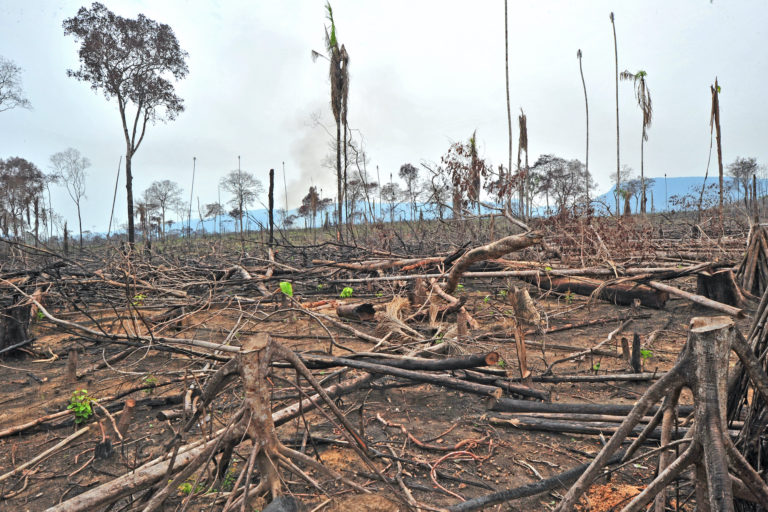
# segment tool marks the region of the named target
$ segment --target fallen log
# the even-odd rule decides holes
[[[374,304],[370,303],[360,303],[358,304],[339,304],[336,309],[336,313],[338,317],[359,321],[373,321],[375,314]]]
[[[360,369],[370,373],[394,376],[414,381],[428,383],[479,395],[500,398],[502,394],[502,389],[497,386],[492,386],[469,382],[449,376],[432,374],[397,368],[390,366],[345,358],[333,358],[335,363],[352,368]]]
[[[463,274],[471,264],[479,261],[496,258],[514,251],[520,250],[535,244],[539,244],[543,239],[543,234],[538,231],[531,231],[522,234],[509,236],[481,247],[474,248],[461,256],[452,267],[449,273],[448,280],[445,287],[445,291],[449,294],[453,293]]]
[[[470,512],[478,510],[484,510],[493,505],[540,494],[573,483],[588,468],[589,464],[582,464],[571,469],[548,478],[522,486],[493,493],[471,499],[447,508],[448,512]],[[623,450],[610,459],[607,464],[615,464],[621,461],[625,453]]]
[[[467,380],[486,384],[499,387],[503,389],[507,392],[538,399],[547,402],[551,399],[551,395],[548,391],[540,390],[524,385],[519,384],[494,376],[468,370],[460,370],[455,373]]]
[[[366,353],[351,354],[345,358],[322,354],[299,354],[300,359],[307,367],[313,369],[323,369],[342,366],[348,366],[346,361],[350,360],[415,371],[442,371],[473,368],[496,365],[500,358],[498,352],[491,352],[473,355],[459,356],[441,359],[432,359],[384,354]]]
[[[744,314],[742,309],[727,305],[700,295],[694,294],[666,284],[655,281],[648,281],[648,286],[657,290],[673,295],[684,298],[702,306],[739,318],[743,318]]]
[[[598,288],[602,288],[597,297],[601,299],[619,305],[632,305],[637,298],[643,306],[656,309],[663,309],[665,304],[669,297],[669,292],[655,290],[648,286],[632,283],[616,283],[603,286],[604,282],[599,280],[576,276],[569,276],[565,277],[548,277],[543,279],[527,277],[520,278],[543,289],[547,289],[562,293],[573,293],[585,296],[591,296]]]
[[[601,414],[625,416],[634,409],[634,405],[610,404],[570,403],[566,403],[550,402],[546,403],[505,398],[501,398],[496,400],[489,400],[487,404],[488,409],[492,411],[499,412],[534,413],[566,413],[589,414]],[[683,405],[677,407],[678,415],[686,415],[693,412],[693,407]],[[658,408],[651,408],[650,412],[655,413]]]

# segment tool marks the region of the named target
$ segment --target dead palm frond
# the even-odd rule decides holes
[[[625,70],[620,75],[620,79],[624,81],[633,81],[635,96],[643,115],[643,122],[642,135],[644,140],[648,140],[647,129],[651,126],[653,110],[650,92],[646,82],[647,73],[641,70],[636,73],[632,73]]]

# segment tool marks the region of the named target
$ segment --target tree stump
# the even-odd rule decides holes
[[[0,301],[0,350],[4,350],[17,345],[23,345],[28,339],[28,334],[27,330],[30,319],[30,304],[24,304],[24,298],[19,294],[12,294],[10,304],[5,301]]]
[[[702,272],[697,275],[697,294],[701,295],[718,302],[741,308],[745,306],[746,300],[737,283],[731,268],[711,273]]]
[[[568,492],[555,512],[571,511],[633,429],[654,404],[663,399],[662,406],[624,456],[623,461],[629,460],[634,452],[661,421],[662,428],[661,442],[664,447],[671,441],[675,410],[681,390],[686,387],[692,391],[694,402],[694,423],[683,441],[687,446],[677,458],[670,448],[661,452],[657,477],[621,511],[640,512],[654,500],[654,512],[664,512],[666,505],[666,488],[688,467],[694,467],[697,510],[712,512],[729,512],[734,510],[734,493],[752,501],[768,503],[768,487],[757,472],[736,449],[730,438],[726,422],[729,357],[731,349],[737,353],[756,390],[764,398],[768,397],[768,378],[744,339],[738,334],[729,316],[692,318],[688,339],[674,367],[645,393],[610,440]]]
[[[310,457],[283,445],[278,438],[272,416],[270,399],[271,387],[267,378],[272,360],[278,359],[287,360],[316,391],[341,425],[340,430],[353,450],[355,450],[371,471],[380,475],[384,479],[379,470],[366,455],[367,445],[294,352],[273,340],[265,333],[259,333],[244,340],[241,352],[210,379],[208,388],[203,392],[201,409],[212,400],[229,377],[238,374],[242,380],[245,398],[242,408],[215,444],[201,453],[183,469],[167,480],[167,484],[155,493],[144,508],[144,512],[159,510],[165,500],[177,489],[180,484],[205,467],[217,453],[222,453],[217,465],[219,479],[225,475],[235,447],[248,438],[251,442],[251,453],[234,486],[240,492],[232,492],[223,510],[250,510],[250,504],[257,496],[268,493],[274,501],[284,494],[284,486],[280,471],[288,471],[300,477],[321,492],[326,492],[321,483],[299,467],[301,465],[363,493],[369,493],[366,489]],[[259,479],[255,489],[251,489],[251,481],[256,473]],[[196,421],[194,416],[187,425],[191,426]]]

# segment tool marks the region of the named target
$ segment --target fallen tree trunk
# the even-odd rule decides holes
[[[461,256],[451,268],[445,288],[445,291],[450,294],[455,290],[463,273],[467,270],[469,266],[476,262],[489,259],[497,258],[511,252],[523,249],[532,245],[540,243],[543,239],[543,234],[538,231],[531,231],[517,235],[512,235],[486,245],[471,250]]]
[[[666,293],[684,298],[702,306],[739,318],[744,318],[743,310],[732,306],[715,301],[706,297],[688,292],[672,286],[654,281],[649,281],[647,286]]]
[[[597,297],[601,299],[619,305],[632,305],[636,299],[640,301],[642,306],[657,309],[663,309],[665,304],[669,297],[668,292],[654,290],[647,286],[634,283],[619,283],[604,285],[604,281],[579,276],[551,277],[544,278],[520,277],[542,289],[548,289],[562,293],[569,292],[585,296],[591,296],[598,288],[602,288]]]

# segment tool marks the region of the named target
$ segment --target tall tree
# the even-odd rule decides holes
[[[183,101],[175,92],[171,79],[179,80],[187,76],[186,52],[182,50],[171,27],[157,22],[139,14],[136,19],[124,18],[115,14],[100,3],[94,2],[90,8],[82,7],[74,17],[63,20],[64,35],[71,35],[80,42],[79,55],[81,64],[79,70],[67,70],[68,76],[90,83],[93,90],[101,90],[107,99],[117,98],[126,146],[126,179],[129,244],[134,242],[132,171],[132,158],[143,141],[147,124],[151,122],[173,120],[184,110]]]
[[[752,177],[756,175],[759,169],[756,158],[752,157],[747,158],[737,157],[735,161],[728,165],[728,173],[734,180],[738,191],[739,189],[743,190],[743,196],[745,207],[749,208],[749,196],[750,184]],[[753,196],[752,201],[756,200]]]
[[[648,129],[651,125],[653,112],[652,102],[649,89],[646,82],[647,73],[641,70],[636,73],[632,73],[626,70],[619,75],[622,80],[627,80],[633,82],[635,96],[639,107],[642,113],[641,155],[640,178],[640,212],[646,214],[646,189],[644,173],[644,142],[648,140]]]
[[[330,23],[330,28],[325,26],[325,43],[328,61],[330,65],[329,76],[331,87],[331,106],[336,125],[336,161],[337,183],[337,221],[338,227],[337,236],[342,237],[341,230],[343,219],[344,196],[346,167],[346,156],[343,170],[342,168],[342,125],[344,129],[344,155],[346,155],[347,110],[347,102],[349,87],[349,77],[348,68],[349,58],[344,45],[339,45],[336,33],[336,28],[331,5],[328,1],[326,4],[327,18]],[[313,61],[322,55],[316,51],[312,51]]]
[[[22,88],[21,73],[21,68],[12,61],[0,56],[0,112],[16,108],[31,108],[31,104],[25,96]]]
[[[619,216],[619,192],[621,183],[620,148],[619,110],[618,84],[619,80],[617,42],[615,24],[615,17],[613,11],[610,14],[610,20],[612,24],[614,44],[615,68],[615,90],[616,112],[616,149],[617,162],[616,171],[616,186],[615,190],[616,200],[616,211]]]
[[[578,49],[577,54],[581,79],[584,93],[586,117],[586,140],[585,163],[585,171],[584,175],[586,179],[585,187],[586,203],[588,209],[590,201],[589,196],[590,183],[589,162],[589,120],[588,99],[582,65],[582,53],[581,49]]]
[[[719,178],[719,204],[718,211],[719,215],[720,233],[724,235],[723,202],[724,204],[723,195],[724,184],[723,171],[723,165],[720,122],[719,96],[721,89],[716,76],[714,85],[711,86],[711,95],[712,99],[710,124],[715,126],[718,160]]]
[[[398,175],[406,183],[406,190],[409,198],[411,214],[411,220],[416,220],[416,215],[419,172],[417,168],[409,163],[401,165]]]
[[[507,170],[508,174],[508,179],[511,180],[512,176],[512,164],[513,142],[513,138],[511,114],[510,91],[509,84],[509,67],[508,48],[509,44],[508,39],[508,1],[504,0],[504,18],[505,38],[505,68],[506,90],[506,99],[508,123],[508,166]],[[511,187],[502,183],[502,187],[506,186],[508,188],[510,196],[509,201],[509,205],[511,208]],[[499,178],[503,181],[503,177]]]
[[[163,237],[165,236],[166,216],[166,212],[170,209],[178,208],[182,202],[181,195],[182,191],[181,187],[175,182],[165,179],[166,180],[155,181],[146,189],[145,196],[150,203],[155,204],[159,208],[162,228],[161,228]]]
[[[241,236],[244,232],[243,218],[246,214],[247,208],[253,204],[259,194],[263,193],[263,187],[260,181],[254,177],[251,173],[238,169],[230,172],[221,180],[221,186],[227,191],[231,193],[233,197],[230,201],[236,214],[235,218],[239,220],[239,225]]]
[[[56,175],[60,176],[65,185],[68,193],[76,206],[78,218],[79,236],[79,243],[80,249],[82,252],[83,244],[81,206],[82,199],[85,197],[87,174],[85,170],[92,165],[89,159],[81,155],[79,151],[73,148],[69,148],[65,150],[56,153],[50,157],[52,167]]]

